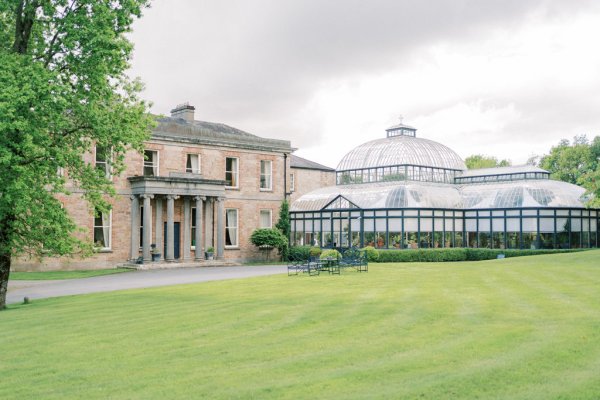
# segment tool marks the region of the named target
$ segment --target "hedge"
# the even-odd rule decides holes
[[[288,250],[288,259],[291,261],[295,261],[308,260],[310,256],[310,254],[311,246],[291,246]]]
[[[471,248],[444,248],[442,249],[427,249],[405,250],[380,250],[378,259],[374,262],[434,262],[457,261],[471,261],[496,259],[499,254],[504,254],[505,257],[514,257],[545,254],[553,254],[580,251],[582,249],[559,249],[555,250],[545,249],[534,250],[526,249],[522,250],[516,249],[493,249]]]

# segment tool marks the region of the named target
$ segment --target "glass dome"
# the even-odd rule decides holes
[[[412,165],[446,169],[455,170],[467,170],[463,160],[451,149],[435,141],[404,135],[399,135],[370,141],[355,148],[345,155],[337,167],[337,171],[343,171],[399,165]]]

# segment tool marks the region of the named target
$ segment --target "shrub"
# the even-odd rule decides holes
[[[319,256],[322,252],[322,251],[320,247],[312,246],[309,251],[309,255],[314,257]]]
[[[379,254],[378,250],[371,246],[367,246],[361,249],[361,250],[365,251],[366,255],[369,262],[376,262],[379,258]]]
[[[288,260],[293,261],[300,261],[309,259],[311,247],[309,246],[291,246],[288,251]]]
[[[288,245],[288,241],[286,237],[277,229],[267,228],[263,228],[257,229],[251,234],[250,240],[255,246],[259,247],[269,247],[278,249],[279,253],[282,257],[286,256]]]
[[[341,257],[341,253],[337,250],[333,249],[330,249],[323,251],[320,256],[320,259],[325,259],[329,258],[336,259],[340,259]]]
[[[562,249],[558,250],[546,249],[534,250],[526,249],[522,250],[516,249],[458,248],[444,248],[440,249],[426,249],[404,250],[385,250],[379,251],[379,258],[375,262],[436,262],[459,261],[472,261],[496,259],[499,254],[503,254],[507,257],[513,257],[544,254],[551,254],[578,251],[577,249],[569,250]]]

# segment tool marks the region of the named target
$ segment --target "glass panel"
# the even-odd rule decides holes
[[[231,187],[238,187],[238,158],[226,157],[226,167],[225,176],[226,186]]]
[[[552,218],[540,218],[540,232],[549,232],[553,233],[554,231],[554,219]]]
[[[402,229],[402,219],[400,218],[390,218],[388,221],[390,231],[401,231]]]
[[[238,246],[238,209],[226,209],[225,238],[225,246]]]
[[[504,230],[504,219],[502,218],[494,218],[492,221],[492,230],[495,232],[503,232]]]

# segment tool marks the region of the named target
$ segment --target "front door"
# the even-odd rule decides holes
[[[180,222],[174,222],[174,258],[179,260],[180,256]],[[166,257],[166,252],[167,244],[170,233],[167,228],[167,224],[165,221],[164,226],[164,231],[165,235],[164,240],[164,254]]]

